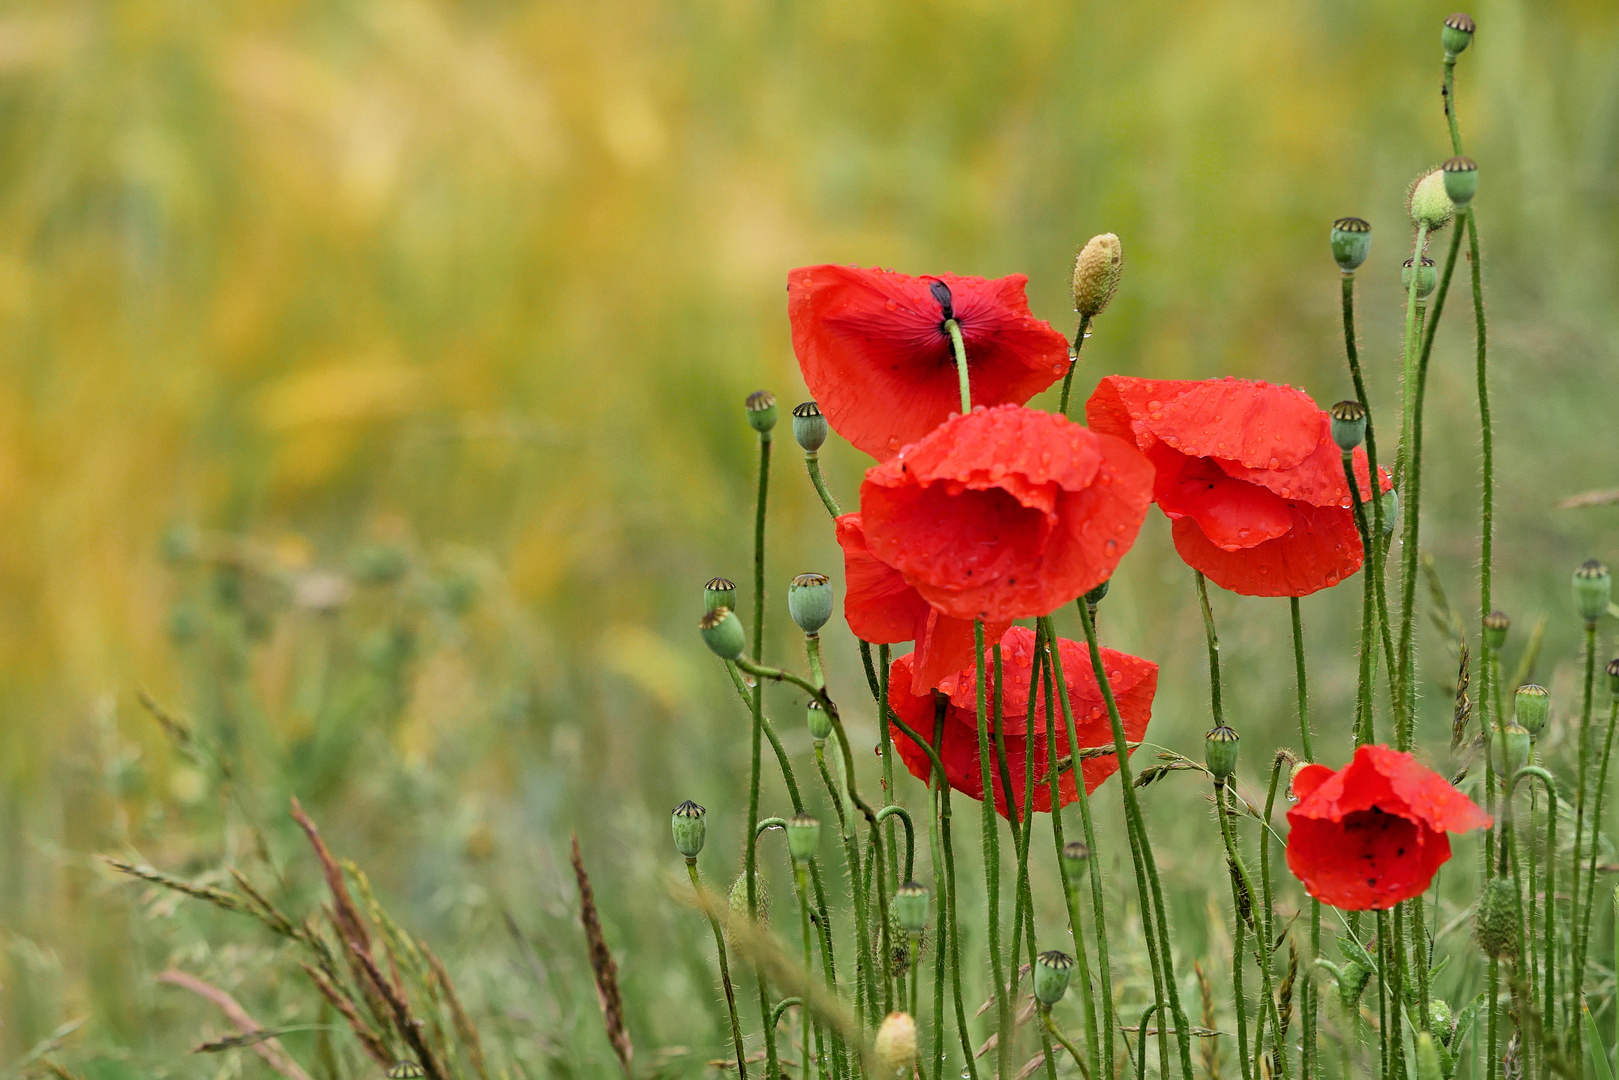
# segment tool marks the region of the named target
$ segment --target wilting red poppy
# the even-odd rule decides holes
[[[1024,799],[1024,770],[1029,753],[1035,757],[1034,809],[1043,812],[1051,810],[1045,730],[1045,696],[1043,684],[1037,688],[1033,718],[1027,712],[1030,683],[1035,670],[1034,631],[1014,626],[1001,637],[1004,681],[1003,724],[1013,796],[1020,810]],[[976,717],[976,663],[942,680],[938,690],[948,698],[940,753],[950,787],[977,800],[983,797]],[[1113,747],[1112,728],[1092,669],[1086,645],[1061,638],[1057,643],[1080,748]],[[1101,652],[1129,742],[1140,742],[1149,722],[1158,676],[1157,664],[1104,647]],[[912,656],[897,658],[890,672],[889,701],[896,714],[925,739],[933,738],[935,717],[933,698],[912,694]],[[895,746],[911,774],[924,781],[930,778],[931,762],[924,750],[892,726]],[[1110,754],[1081,762],[1088,794],[1118,770],[1116,755]],[[1067,805],[1079,797],[1075,776],[1070,766],[1059,777],[1060,804]],[[1058,759],[1069,757],[1069,746],[1060,704],[1053,706]],[[992,660],[987,658],[987,724],[994,733]],[[1004,793],[993,758],[995,804],[1004,817],[1007,813]]]
[[[1382,745],[1359,746],[1352,761],[1339,772],[1317,763],[1304,766],[1293,778],[1293,792],[1298,801],[1287,813],[1291,829],[1286,846],[1287,865],[1313,898],[1344,910],[1381,910],[1423,893],[1439,867],[1451,857],[1448,834],[1488,826],[1492,820],[1464,794],[1408,754]]]
[[[794,349],[807,385],[831,427],[858,448],[883,461],[927,434],[960,408],[959,383],[952,342],[943,324],[953,316],[962,330],[973,405],[1023,404],[1068,371],[1068,341],[1047,323],[1032,317],[1025,294],[1025,274],[992,280],[946,274],[929,277],[914,277],[889,271],[826,265],[793,269],[788,276],[789,311]]]
[[[862,525],[870,554],[898,571],[934,609],[959,619],[1010,620],[1047,614],[1106,580],[1135,539],[1151,496],[1152,467],[1128,442],[1091,431],[1052,413],[1008,405],[955,416],[894,458],[868,470],[861,491]]]
[[[1333,585],[1360,568],[1364,557],[1342,468],[1341,453],[1330,434],[1330,417],[1300,389],[1235,378],[1198,382],[1111,376],[1103,379],[1086,406],[1091,429],[1131,439],[1155,466],[1154,499],[1173,522],[1173,539],[1181,558],[1225,589],[1253,596],[1302,596]],[[1354,463],[1363,500],[1372,498],[1365,450],[1355,450]],[[1393,486],[1382,474],[1381,491]]]

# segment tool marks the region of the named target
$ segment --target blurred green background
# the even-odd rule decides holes
[[[1028,274],[1034,312],[1071,331],[1066,279],[1076,246],[1102,230],[1123,237],[1125,281],[1085,352],[1077,392],[1110,371],[1179,378],[1235,374],[1303,384],[1323,405],[1348,395],[1327,226],[1346,213],[1374,223],[1373,257],[1360,274],[1362,352],[1385,416],[1396,386],[1405,183],[1449,154],[1439,94],[1441,5],[1250,0],[888,0],[555,0],[12,0],[0,15],[0,1068],[81,1017],[56,1053],[88,1076],[214,1075],[263,1069],[251,1056],[187,1057],[216,1016],[151,975],[172,961],[232,989],[267,1022],[312,1022],[308,990],[257,930],[117,880],[93,856],[108,851],[202,878],[239,865],[308,909],[316,879],[284,813],[296,793],[411,927],[438,944],[514,1074],[609,1075],[564,849],[576,829],[596,877],[644,1062],[695,1076],[722,1049],[705,926],[671,897],[666,808],[689,796],[710,807],[710,877],[733,874],[748,763],[743,713],[693,631],[701,582],[716,572],[746,580],[754,445],[740,403],[756,387],[802,401],[783,303],[788,268],[833,260],[921,273]],[[1458,78],[1466,149],[1479,161],[1500,485],[1498,602],[1523,626],[1550,615],[1542,665],[1566,718],[1577,634],[1566,575],[1590,554],[1619,562],[1619,501],[1559,510],[1563,496],[1619,487],[1619,8],[1604,0],[1485,0]],[[1206,669],[1190,581],[1155,511],[1103,610],[1108,639],[1164,666],[1152,739],[1195,756],[1207,720]],[[1477,434],[1468,310],[1456,293],[1433,364],[1424,539],[1458,608],[1476,623]],[[1285,604],[1216,596],[1249,782],[1296,732]],[[842,569],[827,521],[785,437],[773,478],[770,653],[797,663],[782,601],[792,573]],[[1204,806],[1196,784],[1165,781],[1148,798],[1187,953],[1228,964],[1203,921],[1217,832],[1169,827]],[[1359,588],[1306,600],[1318,745],[1330,761],[1346,754]],[[875,743],[873,713],[846,629],[826,632],[857,742]],[[1443,770],[1452,662],[1426,630],[1430,755]],[[144,686],[215,754],[188,761],[136,700]],[[833,488],[851,503],[865,459],[835,439],[824,454]],[[769,703],[798,755],[809,749],[794,695],[772,690]]]

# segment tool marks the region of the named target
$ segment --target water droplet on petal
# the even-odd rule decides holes
[[[889,436],[888,445],[891,450],[900,450],[901,442],[898,436]]]
[[[1112,556],[1117,552],[1118,544],[1116,540],[1108,539],[1104,545],[1105,552],[1108,556]]]

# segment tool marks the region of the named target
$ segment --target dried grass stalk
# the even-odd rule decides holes
[[[189,991],[215,1004],[243,1035],[258,1033],[264,1030],[229,993],[188,973],[172,968],[158,974],[157,980]],[[269,1037],[252,1044],[252,1050],[275,1071],[292,1080],[313,1080],[285,1051],[277,1038]]]
[[[571,840],[571,859],[580,892],[580,915],[589,950],[589,958],[602,1011],[607,1036],[626,1076],[631,1076],[633,1049],[624,1021],[623,1005],[617,981],[616,965],[606,944],[588,875],[581,854],[576,833]]]

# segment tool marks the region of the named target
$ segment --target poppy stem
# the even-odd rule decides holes
[[[1584,894],[1586,901],[1577,938],[1577,953],[1573,970],[1582,985],[1587,960],[1592,914],[1594,907],[1594,893],[1598,856],[1596,837],[1602,817],[1603,799],[1607,782],[1608,768],[1614,741],[1615,728],[1619,723],[1619,697],[1610,705],[1610,715],[1592,808],[1592,839]],[[1600,1054],[1605,1051],[1595,1047]]]
[[[1282,768],[1289,758],[1279,751],[1273,759],[1263,820],[1259,835],[1262,902],[1265,926],[1263,972],[1267,1001],[1273,1005],[1274,997],[1271,991],[1271,982],[1274,977],[1271,962],[1272,951],[1279,947],[1276,923],[1273,883],[1270,867],[1271,834],[1270,829]],[[1273,1022],[1273,1049],[1284,1080],[1290,1076],[1286,1032],[1277,1016]]]
[[[750,705],[752,717],[750,785],[744,877],[749,918],[756,923],[758,916],[757,837],[763,732],[762,682],[756,681],[752,689]],[[759,463],[755,515],[754,546],[754,607],[752,657],[755,666],[761,661],[764,629],[764,584],[766,521],[771,444],[771,431],[759,432]],[[761,972],[756,978],[766,1050],[766,1075],[774,1080],[779,1074],[774,1027],[769,1020],[772,1013],[767,982]]]
[[[1574,951],[1568,990],[1570,994],[1569,1016],[1576,1031],[1574,1049],[1578,1055],[1580,1034],[1578,1030],[1584,979],[1583,958],[1579,952],[1578,931],[1581,915],[1581,883],[1579,869],[1582,859],[1589,759],[1589,746],[1593,699],[1597,622],[1590,621],[1585,624],[1585,666],[1582,708],[1578,748],[1578,765],[1576,795],[1576,820],[1573,851],[1574,871],[1571,882],[1571,922],[1575,930],[1572,943]],[[1584,1061],[1583,1057],[1575,1056],[1574,1061]],[[1588,895],[1585,901],[1588,907],[1591,899]]]
[[[1059,413],[1067,417],[1071,386],[1080,356],[1080,352],[1087,337],[1092,316],[1086,313],[1081,318],[1073,340],[1073,356],[1063,382],[1060,400]]]
[[[1306,761],[1314,762],[1308,711],[1308,694],[1306,666],[1300,600],[1297,596],[1289,597],[1292,623],[1300,736]]]
[[[981,787],[981,831],[986,889],[988,946],[997,1016],[997,1048],[998,1075],[1003,1078],[1011,1075],[1011,1015],[1006,984],[1000,929],[999,850],[989,732],[988,679],[984,625],[982,618],[974,620],[977,728]]]
[[[747,1080],[746,1057],[736,1005],[734,987],[730,975],[724,936],[716,916],[705,906],[705,910],[715,939],[722,984],[726,998],[736,1060],[741,1080]],[[686,860],[688,871],[694,890],[701,896],[702,887],[695,856],[689,856]]]
[[[967,358],[964,341],[959,323],[953,317],[945,321],[944,327],[950,337],[958,375],[961,403],[961,411],[964,416],[971,412],[971,394]]]
[[[1070,1040],[1066,1038],[1056,1026],[1051,1016],[1050,1008],[1043,1004],[1039,1006],[1045,1028],[1054,1039],[1069,1053],[1084,1076],[1089,1077],[1094,1075],[1087,1068],[1085,1059]]]
[[[1546,769],[1531,765],[1520,769],[1514,783],[1530,778],[1539,779],[1546,789],[1548,800],[1546,847],[1548,853],[1543,908],[1543,987],[1542,1025],[1549,1030],[1558,1030],[1555,1018],[1555,964],[1556,954],[1554,950],[1556,821],[1559,798],[1556,780]],[[1531,886],[1531,917],[1530,930],[1533,931],[1532,912],[1533,884]]]
[[[931,782],[935,789],[946,886],[941,899],[947,901],[948,917],[940,919],[941,933],[939,969],[942,973],[947,937],[954,1005],[959,1036],[964,1056],[967,1080],[978,1080],[977,1066],[965,1011],[960,975],[959,915],[957,905],[956,878],[951,831],[950,785],[938,753],[943,744],[945,716],[948,703],[944,696],[935,691],[935,724],[930,756],[933,766]],[[936,1040],[936,1075],[942,1079],[943,1060],[942,1047]],[[942,995],[937,983],[935,997],[939,1028],[942,1033]],[[912,734],[913,741],[925,746]],[[895,716],[895,723],[903,723]]]
[[[820,465],[818,451],[806,451],[805,456],[806,469],[813,485],[823,504],[831,516],[835,519],[841,515],[841,510],[824,479]]]
[[[1233,891],[1234,916],[1233,981],[1234,1001],[1238,1022],[1239,1056],[1244,1080],[1251,1080],[1247,1026],[1247,1002],[1242,980],[1244,930],[1248,920],[1252,918],[1252,885],[1237,848],[1226,795],[1226,785],[1222,782],[1215,782],[1216,811],[1227,856],[1227,863]],[[1255,934],[1260,946],[1258,952],[1262,954],[1265,932],[1255,925]],[[1242,902],[1245,895],[1248,899],[1247,905]]]
[[[879,719],[879,750],[882,762],[881,779],[884,803],[895,802],[893,762],[894,752],[891,726]],[[890,673],[890,646],[882,643],[879,647],[880,669],[878,691],[878,711],[880,719],[887,710],[888,688]],[[896,835],[894,826],[892,822],[887,825],[885,839],[889,850],[895,850]],[[896,864],[891,867],[890,892],[897,891],[900,883]],[[914,851],[914,836],[910,818],[906,814],[907,834],[910,839],[910,849]],[[910,880],[912,865],[908,859],[905,880]],[[890,812],[886,809],[879,813],[879,819]]]
[[[1195,581],[1204,624],[1207,646],[1210,676],[1211,711],[1216,727],[1226,727],[1223,716],[1222,695],[1219,661],[1219,642],[1208,594],[1205,575],[1200,571],[1194,569]]]

